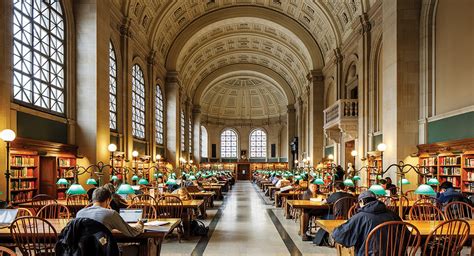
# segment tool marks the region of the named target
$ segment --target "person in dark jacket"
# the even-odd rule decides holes
[[[334,181],[343,181],[344,179],[345,172],[343,168],[341,167],[343,166],[338,165],[336,168],[335,177]]]
[[[343,182],[337,182],[335,185],[336,192],[333,193],[327,198],[326,203],[329,204],[333,204],[338,200],[344,197],[353,197],[353,195],[349,193],[345,192],[345,186]]]
[[[56,255],[60,256],[83,255],[112,256],[120,255],[117,243],[110,230],[102,224],[94,220],[87,218],[76,218],[71,221],[61,232],[58,237],[58,240],[55,246]]]
[[[438,192],[437,196],[438,202],[444,205],[450,202],[457,201],[466,201],[468,200],[464,200],[464,196],[459,192],[455,190],[452,183],[448,181],[444,181],[440,186],[440,192]]]
[[[107,189],[111,194],[110,208],[118,212],[120,211],[120,209],[126,208],[128,207],[128,203],[119,195],[115,193],[116,191],[114,185],[110,183],[106,184],[103,187]]]
[[[358,200],[361,208],[358,213],[353,216],[345,223],[335,229],[332,234],[334,241],[346,247],[355,247],[356,255],[361,256],[365,255],[365,245],[368,234],[378,225],[388,221],[400,221],[401,219],[398,215],[386,208],[385,204],[377,199],[374,193],[370,191],[365,191],[359,195]],[[369,251],[369,255],[373,255],[373,253]],[[383,253],[379,255],[385,255]]]
[[[390,191],[390,195],[392,196],[397,195],[397,187],[393,184],[391,179],[390,177],[386,177],[385,180],[385,189]]]

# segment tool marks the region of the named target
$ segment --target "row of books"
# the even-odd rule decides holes
[[[421,165],[424,166],[432,166],[437,165],[437,158],[435,157],[429,157],[431,158],[427,158],[421,159]]]
[[[35,193],[35,191],[29,191],[27,192],[23,192],[17,193],[12,195],[11,200],[15,202],[27,201],[28,200],[32,199]]]
[[[10,165],[13,166],[21,166],[28,167],[35,166],[35,159],[34,157],[20,156],[12,156],[10,159]]]
[[[474,167],[474,158],[465,158],[465,162],[464,163],[465,167]]]
[[[454,187],[460,187],[461,183],[461,181],[460,177],[444,177],[440,179],[440,183],[445,182],[443,181],[448,181],[452,183]]]
[[[34,189],[35,187],[36,181],[11,181],[11,188],[12,190],[23,189]]]
[[[465,183],[463,189],[464,192],[474,192],[474,183]]]
[[[466,174],[466,179],[470,181],[474,181],[474,172],[466,172],[467,176]]]
[[[439,164],[442,165],[460,165],[461,163],[461,156],[454,156],[452,157],[439,157]]]
[[[440,175],[461,175],[461,168],[459,167],[444,167],[440,168]]]
[[[30,168],[27,168],[25,167],[21,169],[14,169],[10,170],[11,178],[19,178],[32,177],[36,176],[34,174],[34,169]]]

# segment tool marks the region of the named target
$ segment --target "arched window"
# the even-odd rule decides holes
[[[185,117],[184,112],[185,111],[181,110],[180,115],[180,129],[181,137],[180,135],[181,141],[181,151],[185,151]]]
[[[189,118],[188,123],[188,144],[189,152],[191,155],[192,151],[192,123],[191,118]]]
[[[207,129],[203,126],[201,126],[201,157],[204,158],[208,158],[208,134]]]
[[[132,135],[139,139],[145,139],[145,125],[146,121],[145,114],[145,87],[144,76],[142,70],[139,66],[135,64],[132,68]]]
[[[117,64],[115,52],[114,48],[111,42],[109,42],[109,126],[111,130],[117,130]]]
[[[21,1],[13,1],[13,97],[14,101],[50,112],[58,114],[65,114],[65,41],[64,18],[60,1],[54,0],[45,0],[41,1],[33,0],[23,0]]]
[[[251,132],[250,137],[250,158],[266,158],[266,154],[267,136],[264,130],[260,129],[256,129]]]
[[[221,134],[221,158],[237,158],[237,145],[238,139],[237,135],[235,131],[231,129],[225,129]]]
[[[164,106],[163,95],[161,89],[161,88],[158,84],[156,87],[155,109],[155,122],[156,142],[158,144],[163,144],[164,142]]]

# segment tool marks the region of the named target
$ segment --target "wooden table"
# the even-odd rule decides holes
[[[262,180],[264,181],[260,181],[259,186],[262,191],[264,191],[264,185],[267,184],[271,184],[272,182],[268,180]]]
[[[218,199],[222,200],[223,198],[222,191],[222,187],[219,185],[204,185],[202,186],[206,191],[210,191],[215,193],[217,198]]]
[[[190,192],[189,194],[195,199],[201,199],[205,201],[206,205],[210,207],[214,207],[214,200],[215,192],[209,191],[202,191],[198,192]]]
[[[153,231],[149,230],[143,231],[145,232],[135,237],[127,237],[117,230],[113,230],[112,233],[115,239],[119,242],[127,243],[134,242],[139,243],[139,255],[160,255],[161,248],[162,242],[165,236],[170,233],[173,229],[177,227],[181,221],[178,217],[174,219],[157,219],[157,220],[170,222],[170,223],[156,228],[155,227]],[[48,219],[47,221],[51,223],[55,229],[58,234],[66,227],[70,220],[68,219]],[[10,233],[10,228],[2,228],[0,231],[0,240],[3,243],[14,243],[13,239]],[[39,235],[43,237],[50,234],[41,234]]]
[[[299,235],[301,235],[303,241],[307,241],[310,239],[307,235],[306,232],[308,228],[309,224],[309,218],[311,213],[316,216],[324,216],[328,213],[332,206],[321,201],[299,200],[288,200],[287,203],[288,204],[287,209],[293,208],[301,210],[300,219],[300,224]]]
[[[442,221],[416,221],[406,220],[405,222],[409,223],[415,226],[419,231],[422,239],[426,239],[429,235],[438,225],[442,223]],[[332,234],[335,228],[345,223],[348,220],[321,220],[317,219],[315,223],[320,227],[329,233]],[[472,240],[471,249],[471,256],[474,252],[474,220],[467,220],[470,225],[470,236]],[[424,245],[419,245],[422,246]]]
[[[270,186],[269,189],[269,198],[272,200],[274,196],[275,193],[281,189],[279,188],[278,188],[275,186]]]
[[[286,207],[287,203],[286,205],[286,201],[284,205],[281,204],[281,203],[284,197],[286,199],[291,196],[297,196],[303,194],[303,192],[302,191],[298,191],[290,190],[291,191],[280,192],[282,191],[275,192],[275,207],[279,207],[282,206]]]
[[[191,234],[190,225],[193,215],[193,210],[196,211],[202,210],[202,206],[203,207],[205,207],[205,205],[204,200],[195,200],[197,199],[193,200],[182,201],[185,214],[184,214],[182,219],[184,232],[184,236],[185,238],[189,238]],[[203,215],[204,213],[205,215],[205,208],[204,209]]]

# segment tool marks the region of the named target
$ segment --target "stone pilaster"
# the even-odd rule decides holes
[[[323,116],[324,104],[324,81],[323,76],[321,70],[312,70],[307,76],[309,83],[309,98],[308,102],[309,106],[309,123],[308,127],[309,135],[309,154],[313,162],[314,163],[322,159],[323,155],[323,143],[324,139],[323,124],[324,120]]]
[[[294,105],[288,105],[287,108],[287,132],[288,144],[293,140],[293,138],[297,136],[296,125],[296,110]],[[289,165],[292,166],[292,163],[297,159],[293,159],[292,156],[291,147],[288,145],[288,153],[287,151]]]
[[[181,157],[180,142],[180,112],[181,108],[180,99],[180,83],[177,72],[168,72],[166,79],[165,87],[166,99],[166,121],[167,119],[166,126],[167,131],[166,136],[167,136],[166,151],[167,160],[176,166],[179,166],[179,158]]]
[[[198,105],[194,105],[192,110],[193,120],[193,156],[195,162],[198,163],[201,161],[201,111],[201,107]]]

